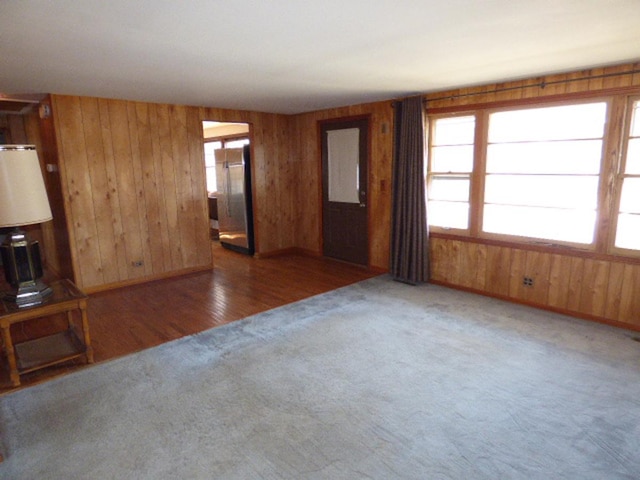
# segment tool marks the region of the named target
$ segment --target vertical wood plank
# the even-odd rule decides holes
[[[462,286],[470,288],[474,286],[477,260],[477,244],[470,242],[459,242],[459,267],[458,284]]]
[[[133,171],[137,210],[138,216],[137,235],[140,239],[142,249],[141,256],[132,260],[136,269],[136,276],[145,276],[153,272],[151,254],[149,229],[148,224],[148,209],[143,172],[140,147],[140,135],[138,129],[138,124],[135,105],[135,102],[126,102],[126,107],[129,131],[131,157],[130,159]],[[142,266],[137,266],[141,260],[143,262]]]
[[[154,265],[157,265],[157,257],[161,255],[163,268],[163,272],[171,271],[173,267],[171,254],[172,250],[172,245],[167,218],[167,203],[166,198],[171,192],[165,192],[165,182],[163,172],[163,157],[158,110],[158,105],[154,104],[148,105],[149,125],[149,131],[152,149],[151,153],[155,178],[153,182],[155,186],[155,197],[157,204],[157,216],[154,227],[155,236],[152,236],[152,242],[156,242],[160,244],[160,248],[154,246]]]
[[[191,214],[193,218],[196,261],[194,265],[205,263],[211,264],[211,256],[208,207],[204,153],[204,145],[202,135],[202,122],[198,108],[187,108],[187,126],[191,177],[192,205]]]
[[[447,271],[446,264],[447,266],[446,245],[446,240],[438,238],[431,238],[429,243],[430,259],[430,270],[431,278],[436,281],[447,282]]]
[[[507,296],[509,295],[510,284],[511,258],[512,249],[507,247],[491,246],[487,246],[486,251],[486,260],[485,283],[487,291],[498,295]]]
[[[56,116],[57,123],[56,127],[59,137],[59,151],[64,169],[66,196],[65,206],[70,213],[68,223],[73,232],[71,251],[74,262],[74,274],[76,281],[81,288],[90,285],[100,284],[103,278],[100,272],[102,262],[97,250],[97,240],[98,236],[93,205],[92,193],[86,149],[81,104],[80,99],[76,97],[61,96],[56,99],[56,107],[61,111]]]
[[[197,265],[197,251],[195,233],[195,226],[190,211],[192,207],[193,197],[191,178],[191,166],[189,161],[188,138],[186,120],[186,107],[172,105],[169,110],[170,116],[172,148],[172,160],[175,179],[175,187],[178,210],[179,240],[181,248],[181,264],[186,267]]]
[[[584,258],[572,258],[570,265],[570,280],[568,294],[567,309],[574,311],[579,311],[582,291],[583,278]]]
[[[606,308],[607,292],[607,284],[609,279],[610,267],[610,262],[585,259],[583,270],[583,282],[579,310],[581,312],[600,317],[604,316]]]
[[[624,276],[624,264],[617,262],[611,262],[610,267],[609,276],[607,284],[607,297],[604,317],[611,320],[619,320],[620,316],[620,307],[622,296],[622,287]]]
[[[629,323],[637,326],[640,325],[640,295],[637,294],[640,290],[640,265],[627,264],[624,266],[619,315],[618,320],[622,322]]]
[[[132,103],[129,107],[130,118],[135,116],[136,130],[138,141],[138,162],[140,166],[138,174],[142,177],[138,183],[139,197],[144,206],[146,234],[145,238],[146,250],[145,261],[149,262],[144,272],[161,273],[165,271],[164,254],[162,246],[162,237],[160,217],[160,202],[156,180],[155,162],[153,148],[153,139],[149,111],[149,105],[144,103]],[[132,124],[135,118],[131,118]]]
[[[517,299],[526,300],[526,294],[523,283],[523,278],[526,272],[526,256],[527,252],[519,249],[513,249],[511,256],[510,282],[509,287],[509,296]]]
[[[571,279],[571,257],[555,254],[551,256],[551,262],[549,276],[549,284],[547,305],[563,309],[567,308],[569,295],[569,287]]]
[[[110,100],[108,109],[110,121],[116,172],[116,182],[118,186],[120,201],[120,215],[122,222],[126,255],[127,273],[127,279],[136,278],[142,276],[144,272],[143,268],[137,267],[135,263],[144,259],[144,245],[139,224],[139,213],[138,192],[136,186],[135,172],[132,157],[132,143],[130,135],[128,110],[126,101]]]
[[[178,203],[176,181],[176,176],[173,163],[172,138],[172,134],[170,120],[170,110],[168,105],[157,105],[158,130],[159,134],[159,147],[161,160],[162,182],[164,206],[164,212],[167,231],[169,239],[171,266],[171,270],[179,269],[183,265],[181,245],[179,233],[178,210]]]
[[[527,300],[537,304],[544,305],[547,300],[549,288],[549,280],[551,259],[549,254],[535,251],[528,251],[526,254],[526,262],[525,275],[533,279],[534,283],[533,286],[523,287],[523,292]]]
[[[111,207],[110,215],[110,219],[113,229],[113,246],[115,253],[111,261],[116,267],[118,271],[117,280],[121,281],[128,278],[128,256],[127,258],[125,235],[121,213],[122,213],[119,189],[117,178],[117,169],[113,146],[113,141],[111,129],[111,122],[109,114],[109,100],[99,99],[98,104],[100,117],[101,135],[104,155],[106,182],[104,195],[109,199]]]
[[[109,193],[108,177],[105,166],[106,162],[102,137],[101,120],[99,106],[97,99],[82,96],[80,100],[80,107],[82,111],[84,140],[86,150],[88,173],[91,184],[93,207],[97,236],[95,241],[96,247],[90,254],[98,257],[90,262],[97,265],[96,280],[102,283],[118,282],[119,274],[116,262],[103,262],[102,258],[115,258],[117,254],[115,235],[112,220],[113,207]]]

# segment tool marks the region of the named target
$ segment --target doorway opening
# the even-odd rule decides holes
[[[203,121],[203,130],[204,152],[211,237],[212,241],[219,242],[224,247],[251,255],[254,253],[251,176],[250,123]]]

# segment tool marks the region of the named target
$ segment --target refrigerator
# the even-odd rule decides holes
[[[250,164],[250,148],[248,144],[241,148],[231,148],[215,150],[215,163],[217,183],[217,192],[219,232],[219,239],[223,247],[249,255],[254,255],[253,225]]]

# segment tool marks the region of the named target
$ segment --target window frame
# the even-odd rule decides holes
[[[431,123],[433,119],[456,116],[475,115],[476,121],[476,133],[474,151],[474,168],[471,174],[469,230],[461,230],[430,225],[429,230],[437,234],[475,238],[485,242],[515,246],[526,245],[544,249],[580,251],[586,254],[611,255],[630,257],[640,257],[640,251],[614,247],[619,208],[622,180],[620,175],[626,155],[631,120],[630,111],[634,101],[640,101],[640,96],[637,89],[632,92],[598,92],[588,95],[582,94],[571,97],[564,95],[560,98],[531,98],[491,104],[435,109],[433,113],[428,112],[430,138],[432,131]],[[607,104],[604,125],[598,182],[596,216],[593,241],[589,244],[486,232],[482,231],[485,189],[489,115],[495,112],[499,112],[591,103],[603,102]],[[431,143],[429,139],[428,160],[425,164],[427,169],[431,168]],[[429,169],[425,174],[425,182],[428,182]]]
[[[633,103],[640,103],[640,95],[628,95],[624,107],[624,120],[622,130],[620,154],[617,159],[612,182],[612,189],[614,193],[614,199],[611,214],[608,248],[610,253],[628,257],[640,257],[640,249],[632,249],[615,246],[622,196],[622,189],[625,178],[640,178],[640,174],[629,174],[625,173],[629,143],[631,136],[631,131],[633,116]]]
[[[472,232],[472,222],[473,216],[472,207],[473,203],[472,198],[474,179],[474,173],[476,169],[478,126],[478,115],[476,111],[472,110],[470,111],[462,111],[453,113],[433,115],[428,117],[427,159],[425,163],[425,181],[427,196],[427,207],[428,209],[429,192],[431,188],[432,179],[435,177],[447,176],[464,177],[469,179],[469,191],[467,229],[429,225],[430,230],[440,232],[466,236],[470,236]],[[475,120],[472,167],[471,171],[467,173],[463,172],[441,172],[433,173],[431,170],[433,159],[431,153],[433,146],[435,123],[439,119],[458,117],[466,117],[473,116]]]

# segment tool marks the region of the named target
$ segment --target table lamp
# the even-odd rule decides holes
[[[19,307],[23,307],[40,304],[51,294],[52,290],[40,280],[43,274],[38,242],[30,240],[21,226],[42,223],[53,219],[36,150],[33,145],[0,145],[0,227],[15,227],[6,237],[0,248],[6,281],[12,286],[10,292],[5,292],[3,300],[16,303]]]

